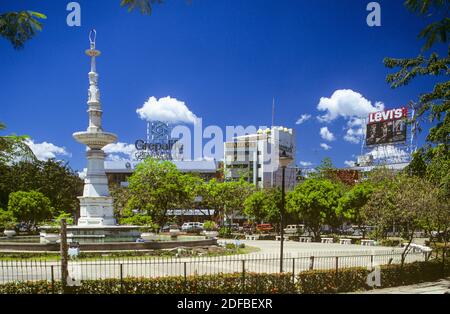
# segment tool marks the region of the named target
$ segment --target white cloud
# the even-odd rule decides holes
[[[84,168],[83,171],[79,172],[78,173],[79,178],[83,180],[86,178],[87,174],[87,168]]]
[[[189,110],[185,103],[169,96],[162,98],[158,99],[152,96],[145,102],[143,106],[136,111],[141,119],[148,121],[161,121],[169,123],[190,123],[195,124],[197,118],[196,115]]]
[[[336,90],[330,98],[322,97],[317,107],[318,111],[326,111],[324,115],[318,117],[319,121],[324,122],[330,122],[340,117],[346,118],[359,117],[364,117],[373,112],[384,110],[384,104],[380,102],[376,102],[373,106],[372,102],[363,97],[361,94],[350,89],[344,89],[340,90]]]
[[[348,120],[346,128],[346,133],[344,137],[345,141],[355,144],[360,143],[361,139],[365,133],[364,127],[365,119],[369,113],[384,110],[384,104],[381,102],[377,102],[373,103],[365,98],[361,94],[350,89],[341,89],[334,92],[330,98],[322,97],[317,107],[318,111],[325,111],[324,115],[317,117],[320,122],[331,122],[341,117]]]
[[[48,142],[36,143],[31,139],[27,139],[25,142],[30,148],[33,152],[37,159],[45,161],[46,160],[50,159],[55,158],[58,156],[70,156],[72,155],[68,153],[64,147],[60,147]]]
[[[126,161],[133,160],[133,156],[136,151],[135,145],[119,142],[117,143],[109,144],[103,148],[104,152],[108,154],[107,158],[108,160],[117,161]]]
[[[351,129],[348,129],[345,136],[344,135],[344,140],[349,142],[352,143],[357,144],[361,142],[362,137],[364,134],[364,132],[362,128],[358,128],[354,129],[350,128]]]
[[[302,114],[298,120],[297,120],[296,124],[299,125],[303,124],[305,122],[311,118],[311,115],[309,114]]]
[[[330,150],[332,147],[325,143],[321,143],[320,146],[325,150]]]
[[[344,161],[344,164],[348,166],[349,167],[354,167],[355,166],[355,162],[353,161],[346,161],[348,160]]]
[[[301,166],[305,167],[309,167],[313,165],[311,162],[303,161],[301,161],[299,162]]]
[[[323,139],[329,141],[334,141],[335,139],[335,138],[334,134],[330,131],[329,131],[328,127],[322,127],[320,130],[320,135],[322,138]]]

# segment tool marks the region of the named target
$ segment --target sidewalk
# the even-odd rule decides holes
[[[438,280],[440,281],[417,284],[408,286],[404,286],[389,288],[371,290],[371,291],[356,292],[356,294],[442,294],[446,293],[450,294],[450,276],[449,278]]]

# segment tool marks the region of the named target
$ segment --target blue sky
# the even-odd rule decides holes
[[[383,57],[415,57],[423,44],[416,37],[427,21],[406,11],[401,0],[378,1],[381,5],[382,27],[368,27],[366,23],[368,0],[318,0],[314,1],[272,0],[243,0],[239,1],[217,0],[167,0],[165,4],[156,6],[151,16],[142,16],[137,12],[129,13],[118,5],[120,1],[80,1],[82,27],[68,27],[66,21],[68,0],[36,1],[0,0],[0,12],[27,9],[47,14],[43,32],[27,43],[24,49],[16,52],[6,40],[0,40],[0,120],[8,125],[7,133],[28,134],[35,144],[48,143],[38,148],[55,152],[58,159],[68,160],[73,168],[79,170],[85,167],[84,148],[72,138],[72,133],[87,128],[87,97],[89,62],[83,51],[88,48],[88,32],[94,26],[98,31],[97,46],[102,52],[98,65],[104,114],[103,125],[105,130],[118,134],[120,143],[130,143],[145,136],[146,123],[135,112],[152,96],[159,98],[170,96],[183,101],[192,113],[203,118],[203,125],[244,125],[271,125],[272,98],[276,99],[275,124],[295,128],[297,137],[297,163],[306,162],[316,165],[328,155],[340,167],[360,153],[360,145],[345,141],[350,117],[341,116],[328,122],[319,121],[317,117],[328,113],[317,109],[322,97],[330,98],[336,90],[350,90],[361,95],[373,106],[381,101],[386,109],[404,105],[421,93],[431,89],[435,81],[420,79],[401,89],[392,90],[384,80],[388,71],[382,64]],[[320,134],[323,127],[333,134],[334,140]],[[312,117],[300,125],[295,123],[304,114]],[[332,149],[324,150],[320,144],[328,144]]]

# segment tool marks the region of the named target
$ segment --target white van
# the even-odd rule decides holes
[[[187,222],[182,225],[182,231],[188,232],[197,231],[203,231],[203,223],[197,222]]]

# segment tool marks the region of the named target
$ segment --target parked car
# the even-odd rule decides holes
[[[187,222],[182,225],[181,230],[185,232],[198,232],[203,231],[203,223],[197,222]]]
[[[168,224],[164,225],[161,229],[161,232],[169,232],[171,228],[172,229],[179,229],[179,226],[175,224]]]
[[[274,227],[270,224],[258,224],[256,227],[256,231],[261,232],[270,232],[274,230]]]
[[[226,223],[222,226],[224,227],[231,228],[232,231],[239,231],[240,228],[238,223]]]
[[[283,229],[286,234],[295,235],[303,234],[303,233],[305,229],[305,225],[287,225],[287,227]]]
[[[242,227],[242,231],[245,233],[253,233],[255,230],[255,225],[251,223],[244,223]]]

